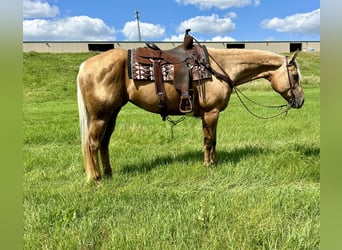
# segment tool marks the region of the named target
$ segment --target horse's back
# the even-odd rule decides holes
[[[114,66],[118,67],[123,66],[126,64],[127,56],[127,50],[121,49],[112,49],[107,51],[106,51],[91,57],[82,63],[82,70],[86,72],[86,74],[103,74],[104,71],[108,70]]]

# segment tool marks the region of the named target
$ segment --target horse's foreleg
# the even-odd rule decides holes
[[[204,141],[204,165],[207,166],[215,165],[217,163],[216,154],[216,133],[217,123],[219,115],[219,111],[217,110],[213,110],[209,112],[204,112],[202,118],[202,122]]]
[[[112,171],[110,163],[109,154],[109,146],[110,138],[113,132],[115,127],[116,121],[117,116],[120,110],[119,108],[117,111],[115,111],[110,119],[106,128],[106,131],[102,140],[101,143],[100,151],[101,157],[104,173],[104,175],[111,176],[112,176]]]

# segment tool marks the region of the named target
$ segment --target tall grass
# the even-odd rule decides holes
[[[226,111],[221,113],[218,128],[218,152],[219,164],[214,169],[205,169],[203,164],[201,120],[189,117],[173,129],[174,136],[172,140],[170,124],[162,122],[160,116],[146,112],[130,104],[126,105],[119,115],[117,125],[110,146],[113,177],[105,180],[99,185],[86,185],[79,135],[75,80],[80,62],[94,54],[63,54],[25,53],[23,66],[24,76],[24,203],[24,249],[318,249],[320,241],[319,234],[319,193],[320,121],[319,54],[301,53],[298,59],[301,67],[306,98],[303,108],[299,110],[291,110],[287,116],[271,120],[259,120],[247,113],[234,94]],[[261,103],[271,104],[284,102],[277,94],[254,86],[243,90],[247,95]],[[268,110],[256,109],[263,114],[271,114]]]

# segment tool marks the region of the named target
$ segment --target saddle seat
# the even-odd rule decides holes
[[[136,49],[136,58],[137,62],[144,64],[152,64],[151,58],[153,60],[160,60],[160,64],[162,65],[167,63],[172,64],[178,64],[183,62],[190,58],[189,55],[182,45],[179,46],[169,50],[162,50],[153,43],[146,43],[147,47],[143,47],[139,48]]]
[[[172,49],[168,50],[161,50],[156,44],[152,43],[146,43],[146,47],[142,48],[138,48],[138,51],[136,52],[138,56],[141,60],[145,59],[150,56],[152,58],[161,59],[164,61],[160,64],[170,63],[171,64],[176,64],[181,63],[192,57],[191,54],[193,47],[193,37],[187,33],[191,30],[187,28],[184,38],[183,44]]]

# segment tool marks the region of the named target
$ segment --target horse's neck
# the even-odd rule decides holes
[[[208,51],[213,58],[227,73],[234,83],[234,85],[238,85],[260,78],[268,78],[271,74],[271,72],[279,68],[284,62],[284,57],[274,53],[266,51],[257,50],[235,49],[208,49]],[[217,69],[220,73],[221,71],[214,61],[212,59],[211,63],[212,67]]]

